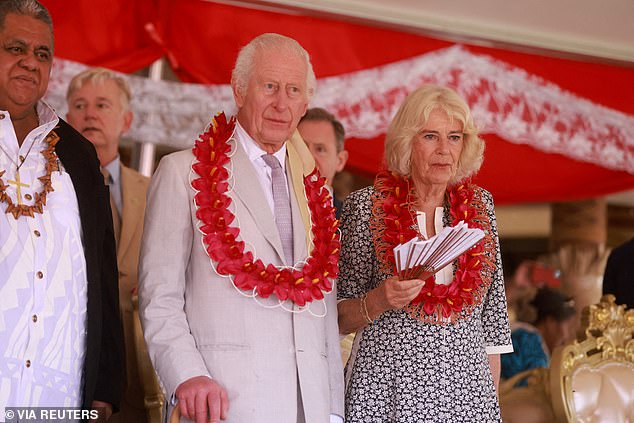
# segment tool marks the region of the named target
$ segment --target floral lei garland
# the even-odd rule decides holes
[[[43,184],[42,190],[34,195],[35,200],[33,205],[18,204],[14,204],[12,200],[6,192],[7,186],[1,178],[5,174],[6,170],[0,171],[0,202],[8,203],[5,213],[12,214],[15,220],[22,216],[34,217],[34,213],[43,214],[43,207],[46,205],[47,193],[54,191],[52,184],[51,177],[52,172],[55,168],[57,163],[57,159],[53,149],[59,140],[59,136],[52,130],[47,136],[45,140],[48,146],[40,152],[46,161],[45,168],[45,175],[38,178]]]
[[[426,279],[420,292],[406,308],[412,317],[430,323],[446,323],[448,318],[455,323],[463,310],[469,312],[482,301],[483,294],[490,284],[493,265],[486,255],[486,251],[494,244],[487,228],[491,225],[482,201],[476,197],[473,185],[463,183],[453,187],[447,192],[447,198],[450,208],[451,224],[455,225],[462,220],[471,228],[482,228],[486,235],[482,240],[458,258],[458,267],[450,285],[436,284],[434,275]],[[414,217],[409,205],[415,203],[415,194],[408,179],[383,170],[376,178],[371,225],[376,252],[386,273],[396,274],[395,261],[392,251],[395,246],[411,239],[419,234],[414,228]]]
[[[236,287],[242,290],[254,292],[260,297],[267,298],[273,293],[280,301],[290,300],[299,306],[324,298],[324,294],[332,290],[331,278],[338,277],[338,259],[340,247],[338,225],[329,192],[324,188],[325,178],[319,176],[317,169],[303,179],[311,217],[314,248],[301,269],[291,268],[279,268],[271,264],[264,264],[261,259],[254,259],[252,251],[245,251],[245,242],[239,239],[240,229],[229,225],[236,219],[229,206],[233,200],[227,195],[229,174],[225,166],[230,160],[228,154],[231,149],[229,142],[235,128],[235,116],[228,121],[224,113],[220,113],[213,118],[210,129],[201,135],[192,150],[197,160],[191,167],[199,177],[191,182],[192,187],[198,191],[194,198],[197,209],[196,215],[202,224],[200,228],[208,256],[217,263],[215,268],[220,275],[231,276]]]

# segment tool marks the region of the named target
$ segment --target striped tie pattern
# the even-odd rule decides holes
[[[293,231],[290,202],[287,187],[286,177],[279,162],[276,157],[270,154],[266,154],[261,156],[265,162],[271,169],[273,198],[274,200],[274,208],[275,220],[281,240],[285,258],[285,263],[289,265],[293,264]]]

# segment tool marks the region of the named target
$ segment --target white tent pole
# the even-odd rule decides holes
[[[151,177],[153,171],[156,148],[155,144],[147,142],[143,142],[141,146],[139,162],[139,172],[146,176]],[[163,76],[163,66],[164,66],[162,58],[151,64],[149,71],[149,79],[155,81],[160,81]]]

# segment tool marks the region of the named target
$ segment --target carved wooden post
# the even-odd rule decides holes
[[[609,204],[607,210],[607,224],[608,228],[607,235],[607,245],[612,248],[613,248],[624,243],[630,239],[634,238],[634,207],[630,205],[620,204]]]
[[[551,252],[548,262],[561,270],[562,290],[575,299],[577,311],[580,312],[584,307],[598,302],[601,297],[602,278],[607,257],[606,241],[607,235],[607,207],[605,198],[600,198],[573,202],[559,203],[552,203],[552,214]]]

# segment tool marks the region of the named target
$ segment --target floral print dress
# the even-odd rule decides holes
[[[346,367],[346,423],[423,422],[501,422],[500,411],[488,361],[487,354],[512,351],[496,224],[491,195],[479,188],[492,224],[490,230],[495,240],[496,248],[494,255],[496,264],[492,282],[481,303],[471,313],[453,324],[440,325],[423,323],[413,318],[405,310],[394,310],[383,313],[375,321],[357,332],[351,356]],[[358,298],[378,285],[390,275],[381,272],[375,252],[370,226],[373,186],[351,194],[344,205],[342,216],[342,247],[337,295],[340,300]],[[445,225],[448,221],[448,208],[445,208]]]

